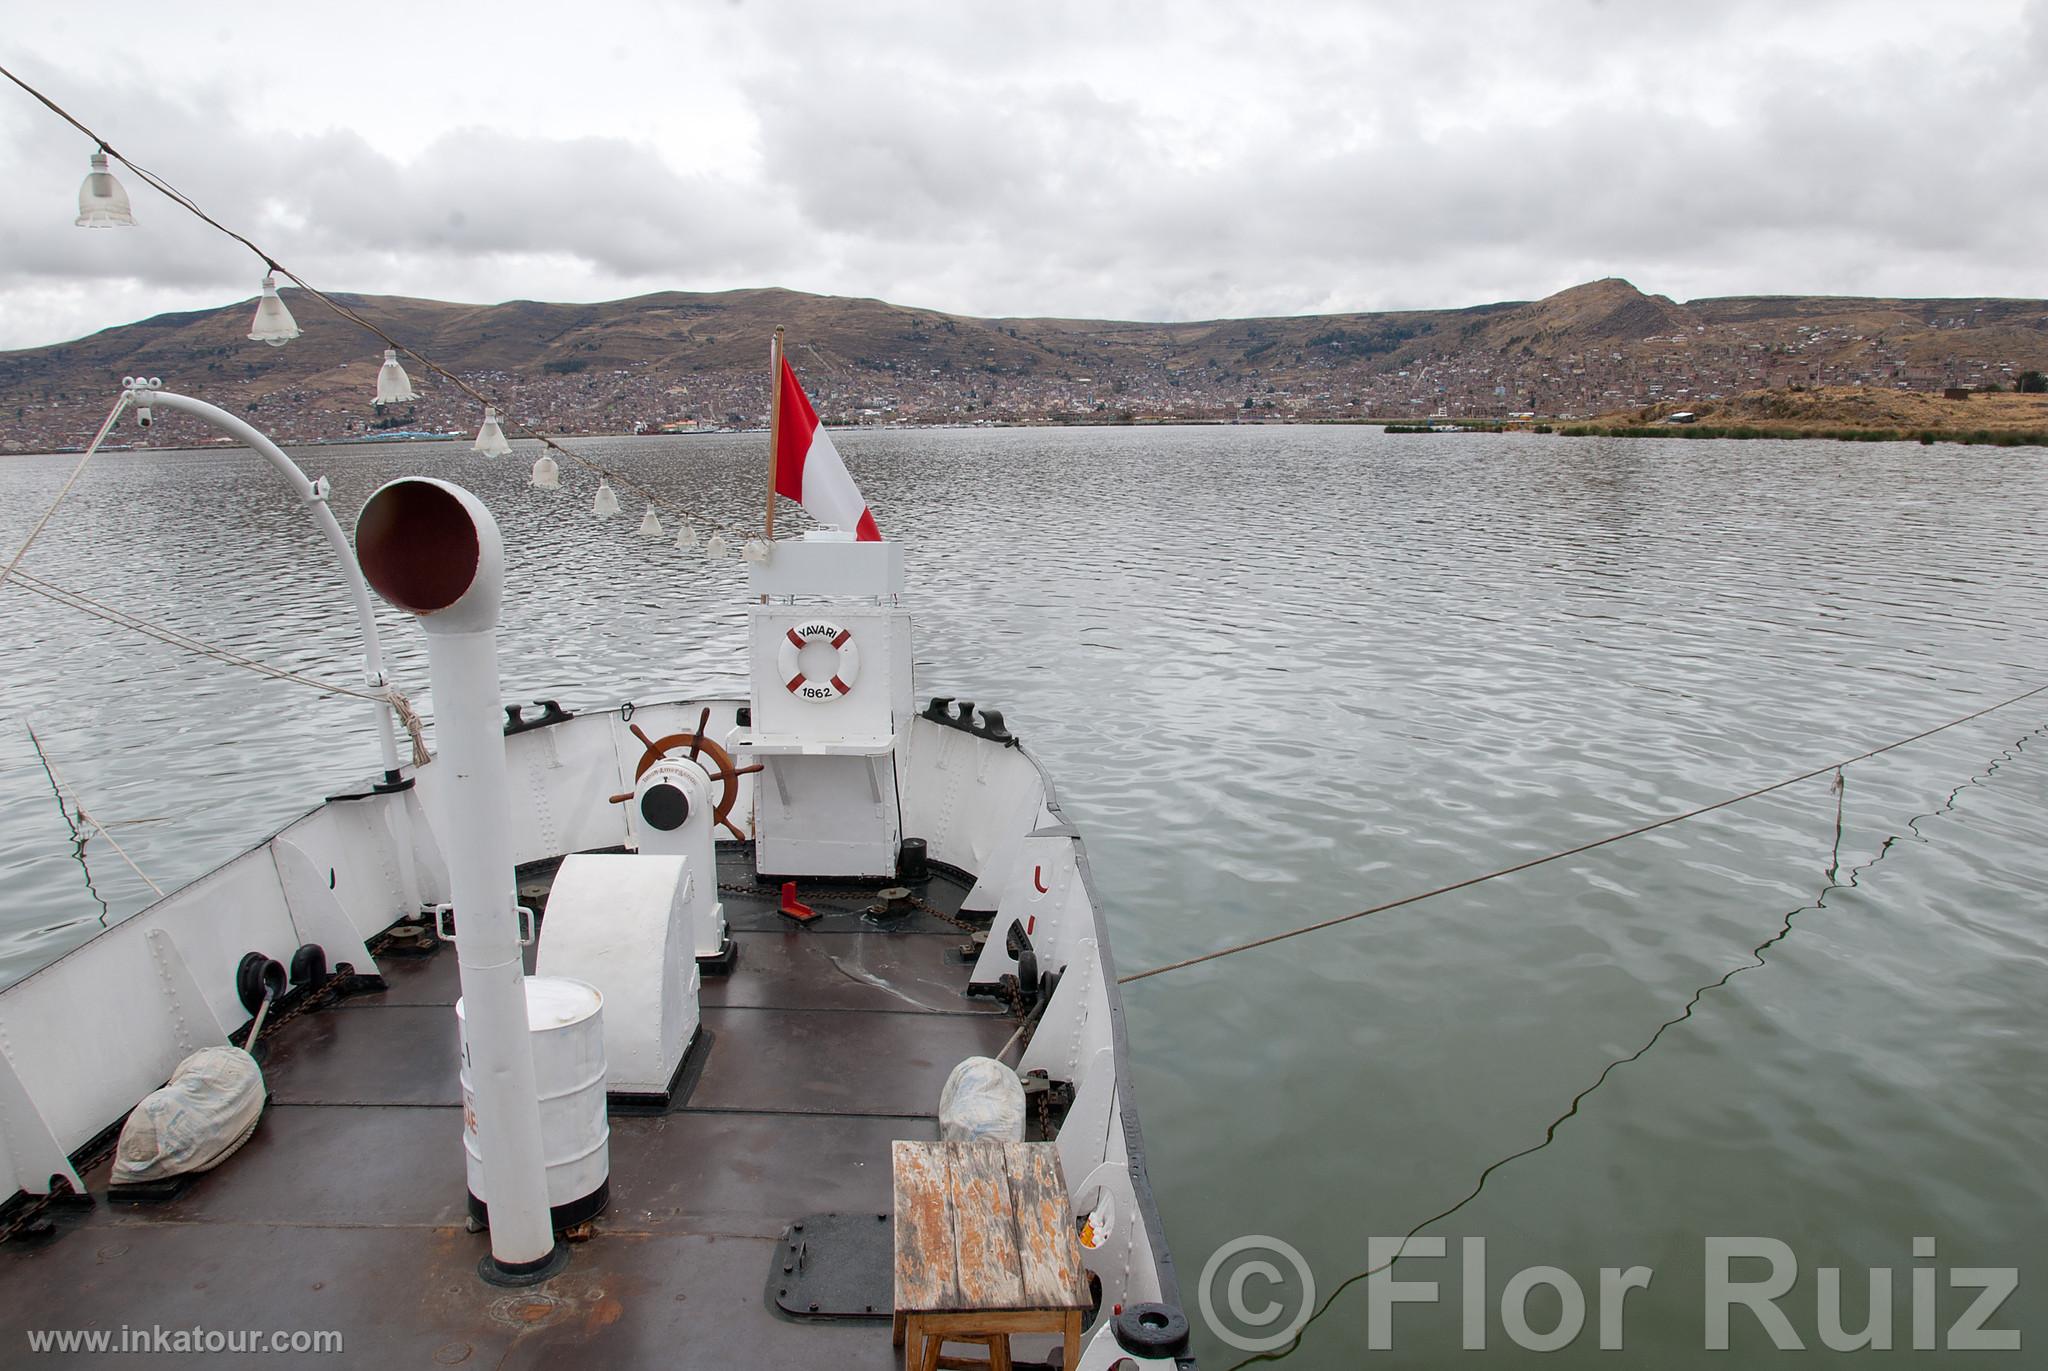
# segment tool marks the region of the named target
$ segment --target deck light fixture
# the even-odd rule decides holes
[[[90,156],[90,170],[82,182],[79,193],[79,213],[75,222],[77,226],[92,229],[103,229],[135,226],[128,195],[110,170],[107,153],[102,148]]]
[[[534,463],[531,481],[533,487],[545,490],[555,490],[560,488],[559,464],[550,456],[543,454]]]
[[[673,546],[677,549],[687,551],[696,549],[699,541],[694,523],[686,519],[680,522]]]
[[[274,273],[266,273],[253,322],[248,336],[251,341],[265,342],[274,347],[280,347],[299,336],[301,332],[293,317],[279,296]]]
[[[608,482],[601,480],[593,501],[592,513],[600,517],[608,517],[618,514],[621,508],[615,492]]]
[[[729,544],[722,534],[714,532],[705,544],[704,552],[708,559],[714,561],[725,561],[729,555]]]
[[[486,407],[486,413],[473,447],[476,452],[493,457],[507,456],[512,450],[511,445],[504,435],[497,412],[494,408]]]
[[[399,362],[396,348],[386,349],[377,378],[377,386],[375,404],[382,405],[411,401],[416,399],[409,377]]]
[[[665,530],[653,505],[650,501],[637,531],[639,535],[652,538],[659,538],[665,536]]]

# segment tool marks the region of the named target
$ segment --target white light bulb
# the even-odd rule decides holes
[[[412,401],[417,398],[407,373],[399,362],[396,349],[387,349],[377,377],[376,404],[381,405]]]
[[[300,335],[301,331],[278,294],[275,275],[267,273],[264,277],[255,315],[248,337],[252,341],[264,342],[274,347],[280,347]]]
[[[494,408],[488,408],[473,447],[477,452],[494,457],[508,455],[512,450],[509,441],[505,438],[497,412]]]
[[[107,153],[95,150],[90,159],[90,169],[81,185],[79,195],[79,213],[75,221],[76,226],[94,229],[103,229],[135,225],[127,193],[110,171]]]

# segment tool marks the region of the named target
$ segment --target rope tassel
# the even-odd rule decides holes
[[[412,764],[417,768],[425,765],[432,759],[425,740],[423,722],[412,703],[402,690],[393,685],[388,690],[388,700],[397,718],[408,734],[412,745]]]

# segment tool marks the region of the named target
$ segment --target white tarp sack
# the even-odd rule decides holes
[[[211,1169],[238,1149],[254,1131],[267,1097],[261,1070],[248,1052],[231,1045],[200,1049],[180,1062],[166,1085],[143,1099],[129,1116],[122,1129],[111,1176],[112,1184],[129,1184],[161,1180]]]
[[[1016,1142],[1023,1140],[1025,1117],[1025,1094],[1015,1071],[996,1059],[977,1056],[963,1060],[950,1074],[942,1091],[939,1109],[940,1137],[942,1141],[965,1141],[984,1138]]]

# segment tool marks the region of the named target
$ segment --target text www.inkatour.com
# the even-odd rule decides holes
[[[160,1355],[193,1354],[339,1354],[343,1349],[342,1334],[333,1330],[214,1329],[199,1327],[174,1328],[157,1325],[144,1327],[124,1326],[102,1329],[32,1329],[25,1332],[31,1354],[53,1353],[144,1354]]]

